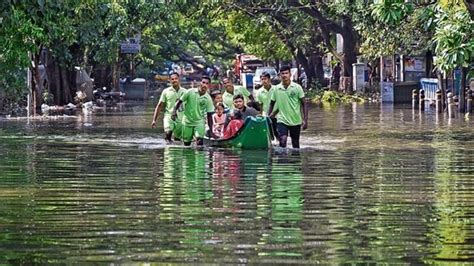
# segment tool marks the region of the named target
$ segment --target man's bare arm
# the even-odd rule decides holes
[[[275,101],[271,101],[270,104],[269,110],[268,111],[269,117],[273,118],[278,114],[278,110],[273,111],[275,110],[274,109]]]
[[[303,130],[307,129],[308,125],[308,111],[309,105],[304,98],[301,98],[300,101],[301,101],[301,105],[300,110],[302,114],[303,118],[303,122],[302,127]]]
[[[156,124],[156,120],[160,112],[163,108],[164,104],[165,103],[162,102],[158,103],[154,111],[153,119],[152,122],[151,127],[154,128],[155,128]]]

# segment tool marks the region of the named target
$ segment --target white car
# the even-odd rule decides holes
[[[265,72],[269,73],[270,75],[271,80],[274,80],[278,75],[276,69],[273,67],[258,67],[253,78],[253,88],[255,92],[255,89],[261,86],[261,83],[260,76]]]
[[[291,71],[291,80],[295,82],[299,81],[298,80],[298,68],[291,68],[290,73]]]

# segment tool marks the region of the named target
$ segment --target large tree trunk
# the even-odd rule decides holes
[[[62,87],[61,86],[61,77],[59,65],[55,60],[54,63],[53,70],[52,79],[49,80],[54,84],[55,88],[54,100],[57,106],[61,104]]]
[[[319,53],[314,53],[310,58],[310,63],[314,69],[314,74],[315,74],[314,78],[317,82],[323,86],[325,86],[327,85],[325,80],[324,77],[323,58],[322,53],[318,52]]]
[[[44,64],[47,77],[48,77],[48,84],[49,92],[54,96],[54,105],[64,105],[73,102],[73,97],[75,90],[75,72],[74,68],[70,69],[67,67],[61,64],[59,60],[49,51],[44,51],[41,60]]]
[[[299,66],[301,65],[305,71],[307,78],[307,79],[309,86],[312,82],[315,76],[314,69],[310,64],[309,60],[308,59],[303,53],[301,49],[298,49],[296,54],[295,57],[296,63],[297,65],[296,66],[298,69],[298,74],[299,72]]]
[[[67,69],[63,67],[60,67],[61,84],[63,89],[63,93],[62,98],[63,101],[62,104],[67,104],[73,101],[72,98],[71,88],[70,83],[70,74],[68,70],[67,72]]]
[[[120,56],[118,48],[116,52],[117,54],[116,59],[113,66],[112,75],[113,90],[115,91],[119,91],[119,87],[120,71]]]
[[[31,67],[31,70],[33,74],[33,85],[31,88],[31,99],[30,99],[32,104],[31,108],[33,116],[37,115],[36,114],[36,102],[38,87],[42,85],[39,84],[41,84],[39,71],[37,66],[36,65],[33,67]]]
[[[94,85],[99,88],[104,87],[110,88],[113,83],[112,80],[113,71],[111,66],[109,65],[94,65],[92,69],[93,71],[91,77],[95,78],[94,79]]]
[[[343,38],[343,77],[352,77],[352,64],[357,63],[357,37],[355,32],[354,32],[351,19],[348,17],[344,17],[343,20],[342,30],[341,34]]]
[[[323,86],[327,85],[326,83],[325,85],[324,74],[322,55],[319,53],[315,52],[309,57],[307,61],[307,65],[302,65],[305,71],[306,76],[307,80],[307,86],[310,86],[315,82]]]
[[[426,77],[431,78],[433,78],[433,55],[431,51],[429,50],[428,50],[425,55],[426,65],[426,71],[425,73]]]
[[[60,105],[62,101],[61,84],[61,77],[57,61],[48,51],[45,57],[45,69],[48,77],[49,85],[48,83],[49,90],[49,94],[50,92],[53,96],[54,102],[56,105]]]
[[[309,58],[310,64],[311,66],[314,70],[314,78],[320,85],[325,86],[327,85],[324,78],[323,58],[324,52],[318,46],[323,45],[324,39],[321,33],[318,31],[314,38],[315,38],[314,49],[315,49],[313,53]]]
[[[32,86],[32,93],[31,91],[33,107],[32,105],[33,111],[33,116],[37,114],[36,113],[37,104],[40,100],[40,97],[37,95],[43,91],[43,84],[42,84],[40,71],[39,69],[40,61],[41,49],[39,49],[40,52],[37,53],[33,55],[33,59],[34,65],[32,69],[32,71],[34,74],[34,86]]]
[[[352,76],[352,64],[357,62],[357,45],[358,37],[353,26],[352,20],[348,15],[342,16],[341,25],[339,22],[332,20],[325,16],[319,8],[322,7],[315,5],[310,7],[297,0],[292,0],[287,2],[292,6],[298,7],[302,11],[308,14],[316,19],[322,31],[322,35],[327,35],[327,31],[341,34],[343,38],[343,77],[349,79],[349,81]],[[326,36],[326,42],[328,41]]]

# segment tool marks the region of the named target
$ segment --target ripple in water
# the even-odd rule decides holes
[[[366,107],[362,110],[348,109],[315,111],[311,122],[317,130],[303,132],[303,149],[274,149],[270,151],[249,151],[203,148],[184,148],[179,145],[166,146],[161,137],[137,125],[134,132],[111,128],[111,124],[93,116],[93,127],[80,132],[72,130],[38,127],[31,132],[18,129],[18,124],[2,129],[0,139],[0,262],[5,264],[166,262],[170,263],[329,264],[351,263],[426,264],[449,262],[471,262],[474,255],[473,239],[474,171],[472,128],[461,122],[432,131],[433,124],[426,123],[417,128],[408,125],[411,115],[403,109],[394,111],[391,117],[380,119],[379,110]],[[137,121],[147,121],[144,113],[137,113]]]

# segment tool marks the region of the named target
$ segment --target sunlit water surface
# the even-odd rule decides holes
[[[310,128],[302,134],[302,150],[274,149],[267,151],[249,151],[202,148],[184,148],[178,144],[166,146],[159,129],[149,129],[153,106],[127,105],[86,116],[40,120],[0,120],[0,264],[111,262],[232,263],[290,263],[325,264],[369,262],[382,263],[433,263],[474,261],[474,145],[473,116],[448,119],[433,112],[415,113],[407,106],[350,105],[331,108],[311,107]]]

